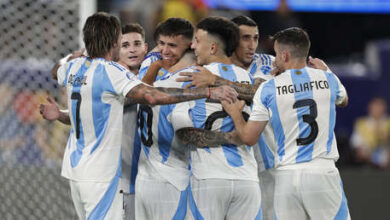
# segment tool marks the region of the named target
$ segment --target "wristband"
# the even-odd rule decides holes
[[[208,87],[208,95],[207,99],[210,99],[211,97],[211,87]]]

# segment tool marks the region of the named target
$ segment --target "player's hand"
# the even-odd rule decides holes
[[[330,71],[330,70],[324,61],[318,58],[314,58],[310,56],[309,55],[308,64],[309,66],[313,68],[318,69],[325,71]]]
[[[185,76],[180,78],[176,79],[176,81],[181,82],[190,82],[188,81],[192,82],[185,86],[185,88],[196,87],[194,88],[210,86],[215,84],[216,76],[213,74],[207,69],[203,67],[197,65],[196,69],[199,72],[183,72],[178,74],[181,76]]]
[[[84,55],[85,49],[86,48],[82,48],[82,49],[72,52],[72,54],[68,59],[67,61],[69,61],[79,57],[86,56]]]
[[[152,63],[151,65],[158,66],[160,70],[162,68],[163,68],[167,70],[175,64],[173,60],[171,59],[165,59],[161,60],[158,60]]]
[[[210,95],[210,99],[214,100],[225,101],[229,103],[235,102],[237,99],[238,93],[232,87],[224,85],[224,86],[215,87],[211,88],[210,89],[211,94]]]
[[[241,113],[245,105],[245,101],[241,100],[235,100],[234,102],[230,102],[230,103],[225,101],[221,101],[221,103],[224,109],[230,116],[238,114],[242,114]]]
[[[49,104],[40,104],[39,108],[40,112],[40,113],[44,119],[51,121],[56,120],[60,117],[60,112],[59,108],[57,104],[51,97],[47,97],[47,102],[48,100]]]

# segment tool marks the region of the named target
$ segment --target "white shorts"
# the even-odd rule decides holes
[[[181,220],[185,219],[186,214],[187,210],[187,205],[188,189],[181,191],[178,190],[175,186],[168,182],[160,179],[154,179],[149,177],[137,176],[136,180],[135,189],[135,215],[137,220],[167,220],[176,219]]]
[[[125,218],[123,219],[128,220],[135,220],[135,194],[123,193],[124,212]]]
[[[259,177],[261,193],[261,199],[263,215],[263,220],[274,220],[274,210],[273,206],[274,200],[274,194],[275,180],[271,172],[267,171],[262,171],[264,172],[259,173]]]
[[[286,170],[277,170],[273,171],[275,179],[275,187],[274,206],[276,219],[281,220],[292,220],[290,219],[299,220],[313,219],[318,220],[346,220],[350,218],[347,202],[343,189],[341,179],[338,171],[333,162],[333,166],[310,168]]]
[[[260,220],[262,219],[261,198],[259,183],[254,181],[242,180],[210,179],[199,180],[192,176],[191,179],[191,190],[189,194],[189,203],[192,219],[201,220],[222,220],[253,219]]]
[[[92,219],[95,220],[101,220],[105,219],[110,220],[122,220],[124,215],[123,204],[123,196],[120,192],[118,185],[119,177],[115,177],[111,182],[102,182],[76,181],[70,180],[71,196],[78,216],[80,220]]]

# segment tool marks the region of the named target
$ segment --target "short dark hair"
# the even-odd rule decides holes
[[[86,22],[83,28],[84,41],[86,49],[90,57],[94,58],[97,57],[104,57],[112,49],[114,45],[118,43],[119,35],[120,37],[121,31],[120,22],[118,18],[114,16],[104,12],[99,12],[94,14],[87,18]]]
[[[248,17],[243,15],[238,15],[240,16],[237,16],[230,20],[233,22],[237,25],[239,26],[244,25],[253,27],[257,27],[257,23],[255,21]]]
[[[208,32],[208,34],[213,35],[220,39],[224,44],[224,50],[227,56],[231,56],[232,54],[235,50],[238,45],[239,39],[239,29],[237,25],[228,19],[223,17],[213,16],[215,17],[208,17],[203,19],[198,23],[197,28],[200,29],[204,30]]]
[[[194,32],[194,27],[191,23],[191,22],[183,18],[176,18],[172,17],[174,18],[169,18],[166,20],[158,24],[154,33],[154,39],[157,41],[160,35],[166,36],[170,36],[172,37],[182,35],[186,38],[190,40],[192,40]]]
[[[300,28],[296,27],[292,27],[278,32],[272,37],[273,42],[278,42],[278,44],[282,44],[287,45],[291,47],[291,51],[290,52],[292,56],[292,57],[299,58],[307,58],[310,47],[310,40],[308,35],[306,31]]]
[[[140,24],[136,23],[129,23],[122,27],[122,34],[124,34],[133,33],[133,32],[141,34],[141,35],[144,41],[145,39],[145,32],[143,28]]]

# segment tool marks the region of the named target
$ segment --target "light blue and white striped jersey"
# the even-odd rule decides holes
[[[273,63],[275,59],[275,57],[271,55],[260,53],[261,54],[255,53],[252,62],[248,68],[248,72],[250,73],[253,78],[261,78],[267,80],[272,78],[271,72],[273,68]]]
[[[339,158],[334,130],[336,117],[336,104],[341,104],[344,100],[346,96],[346,90],[337,77],[332,73],[307,67],[304,68],[288,70],[268,81],[263,83],[256,92],[253,102],[253,109],[249,120],[256,121],[269,121],[274,133],[275,146],[270,146],[274,157],[272,162],[276,168],[283,166],[312,161],[315,158],[321,158],[337,160]]]
[[[123,122],[122,145],[122,149],[121,153],[122,157],[122,175],[120,181],[120,185],[121,189],[128,193],[133,194],[135,193],[135,183],[136,177],[138,170],[138,164],[141,148],[141,144],[140,137],[138,131],[138,127],[137,120],[138,116],[137,111],[137,104],[124,105],[123,116]]]
[[[138,75],[138,79],[141,80],[144,78],[149,68],[152,63],[158,60],[162,60],[162,58],[161,53],[157,52],[151,52],[145,56],[144,60],[141,65],[140,68]],[[165,77],[169,74],[169,72],[163,68],[161,68],[158,73],[156,77],[155,81],[157,81]]]
[[[141,155],[139,165],[139,175],[144,176],[159,176],[176,187],[181,191],[185,190],[189,182],[190,171],[188,170],[190,154],[189,147],[181,144],[175,135],[175,131],[184,127],[194,127],[188,114],[189,106],[186,102],[176,104],[151,106],[143,105],[140,106],[139,118],[143,153]],[[154,83],[154,87],[182,88],[186,83],[175,81],[179,76],[178,72],[193,72],[195,68],[186,68],[175,73],[169,74],[165,77]]]
[[[101,58],[91,59],[87,57],[80,57],[69,62],[63,65],[57,71],[58,83],[67,88],[69,114],[71,122],[71,130],[68,142],[65,150],[62,171],[62,175],[69,179],[77,181],[111,181],[115,174],[120,172],[120,158],[121,147],[123,106],[124,98],[129,91],[141,83],[134,75],[118,64]]]
[[[245,145],[238,146],[232,145],[224,145],[220,147],[204,148],[191,148],[191,167],[193,175],[199,179],[207,179],[211,178],[249,180],[258,181],[257,170],[257,166],[253,152],[253,148]],[[205,99],[200,99],[193,102],[189,102],[191,105],[190,114],[195,127],[214,131],[229,132],[234,130],[234,123],[228,115],[223,109],[221,103],[214,103],[210,102]],[[228,65],[220,63],[212,63],[204,66],[212,73],[230,81],[241,82],[251,84],[253,83],[251,78],[247,71],[235,65]],[[249,116],[250,106],[245,106],[244,111],[247,117]]]
[[[258,165],[258,173],[260,173],[266,170],[268,170],[274,167],[274,155],[272,151],[272,149],[276,149],[276,143],[274,137],[274,132],[272,128],[269,123],[267,123],[257,143],[253,146],[254,152],[255,157]]]

